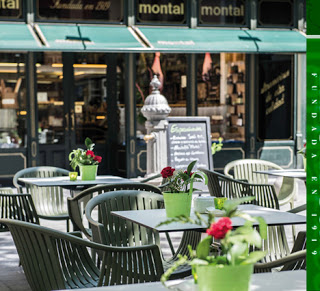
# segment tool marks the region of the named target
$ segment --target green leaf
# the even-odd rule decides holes
[[[194,167],[197,161],[196,160],[192,162],[188,165],[187,169],[187,173],[190,175],[190,174],[192,171],[192,170]]]
[[[188,264],[193,265],[207,265],[209,264],[208,261],[196,258],[194,259]]]
[[[245,243],[237,243],[232,246],[229,252],[229,254],[231,258],[231,264],[234,265],[236,264],[236,260],[237,261],[239,256],[241,256],[248,251],[248,245]]]
[[[224,204],[224,209],[226,210],[227,214],[227,216],[229,216],[228,213],[229,213],[235,210],[239,205],[243,203],[248,202],[255,200],[255,197],[253,196],[248,196],[244,197],[235,199],[226,200]]]
[[[93,143],[91,139],[87,137],[85,140],[85,144],[88,150],[93,150],[95,144]]]
[[[257,262],[266,256],[266,252],[262,251],[256,251],[249,253],[248,257],[240,264],[243,265],[252,264]]]
[[[260,235],[262,239],[267,239],[267,225],[265,221],[262,217],[255,217],[256,219],[259,223],[259,229]]]
[[[205,260],[206,258],[209,254],[210,249],[210,245],[212,241],[212,237],[211,236],[207,236],[207,237],[200,241],[198,245],[197,244],[196,252],[197,258]]]

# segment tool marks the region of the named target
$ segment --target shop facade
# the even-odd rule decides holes
[[[162,84],[162,94],[167,98],[172,110],[170,116],[210,116],[212,142],[223,138],[223,150],[214,156],[214,168],[219,171],[231,160],[243,158],[259,158],[272,161],[286,168],[300,166],[302,162],[297,158],[296,151],[302,146],[305,135],[305,57],[306,43],[304,34],[305,26],[305,1],[295,0],[274,1],[268,0],[212,0],[112,1],[73,0],[21,1],[1,1],[0,14],[0,99],[0,182],[12,179],[14,173],[23,168],[33,166],[55,166],[69,169],[68,154],[72,149],[83,146],[84,140],[88,135],[96,144],[96,150],[104,158],[98,173],[120,175],[129,177],[144,176],[146,169],[146,152],[144,118],[140,112],[143,102],[150,92],[149,84],[153,74],[157,74]]]

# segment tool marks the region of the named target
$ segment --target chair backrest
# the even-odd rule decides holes
[[[272,185],[258,184],[252,184],[236,180],[219,173],[205,169],[199,169],[208,175],[208,186],[210,195],[220,197],[226,197],[230,199],[234,198],[238,198],[246,196],[256,196],[255,200],[251,202],[252,204],[275,209],[279,209],[279,202],[273,186]],[[267,239],[263,241],[262,249],[268,253],[262,262],[274,261],[276,259],[287,256],[290,252],[286,235],[285,230],[283,226],[269,226],[267,229]]]
[[[160,245],[159,233],[151,230],[115,216],[111,215],[111,211],[135,210],[158,209],[164,207],[163,196],[155,193],[137,190],[122,190],[108,193],[104,193],[91,199],[88,203],[85,209],[85,213],[92,230],[93,241],[103,244],[119,246],[136,246],[150,244],[155,244]],[[94,219],[92,216],[94,208],[98,210],[98,220]]]
[[[250,203],[261,206],[275,209],[279,209],[279,204],[274,187],[272,185],[258,184],[252,184],[245,182],[239,181],[226,176],[217,172],[206,169],[199,169],[208,175],[208,185],[209,191],[211,196],[220,197],[226,197],[230,199],[236,198],[240,198],[246,196],[255,196],[255,200]]]
[[[84,233],[88,239],[92,240],[91,234],[85,225],[84,218],[84,209],[88,201],[93,197],[100,194],[113,191],[124,190],[138,190],[152,192],[156,193],[161,194],[161,190],[157,187],[152,185],[141,183],[117,183],[119,184],[98,185],[87,189],[79,193],[74,197],[68,197],[67,203],[68,207],[68,212],[71,220],[73,224],[76,228]]]
[[[26,184],[25,187],[27,192],[31,194],[38,214],[41,217],[51,217],[63,215],[67,215],[67,210],[65,200],[63,196],[63,189],[60,187],[39,187],[34,185]],[[69,173],[69,171],[65,169],[54,167],[33,167],[25,169],[18,172],[14,175],[13,182],[14,186],[17,187],[19,193],[23,192],[23,183],[19,181],[19,178],[35,177],[44,178],[62,176],[67,176]]]
[[[101,285],[111,285],[150,282],[159,280],[163,271],[159,248],[155,245],[130,248],[105,246],[88,241],[69,234],[25,222],[3,219],[0,222],[8,225],[16,246],[28,282],[33,291],[43,291],[95,287]],[[101,272],[94,263],[89,253],[87,247],[103,253]]]
[[[237,180],[242,179],[246,179],[249,183],[260,184],[268,184],[268,175],[266,174],[255,173],[255,171],[263,171],[271,169],[281,170],[282,168],[276,164],[268,161],[257,159],[239,159],[241,160],[236,160],[229,163],[225,166],[224,170],[224,174]]]
[[[12,188],[6,187],[7,188],[3,187],[1,188],[0,189],[0,193],[5,194],[13,194],[14,193]]]
[[[14,219],[28,222],[32,223],[39,224],[39,218],[36,211],[32,198],[30,194],[15,194],[11,193],[7,194],[0,194],[0,218]],[[0,232],[9,231],[8,227],[4,224],[0,224]]]

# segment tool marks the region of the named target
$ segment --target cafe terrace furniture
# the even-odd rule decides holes
[[[13,189],[9,187],[1,187],[0,189],[0,193],[5,194],[13,194]]]
[[[270,175],[284,177],[295,178],[300,179],[306,181],[306,171],[303,169],[283,169],[279,170],[258,170],[254,172],[260,174],[265,174]]]
[[[6,194],[2,193],[3,188],[0,188],[0,218],[14,219],[28,222],[32,223],[39,224],[39,218],[36,211],[32,198],[30,194],[22,194],[20,193],[16,194],[10,193]],[[9,231],[8,227],[4,224],[0,223],[0,232]]]
[[[252,216],[259,216],[263,218],[268,226],[268,236],[266,240],[263,240],[262,250],[266,251],[267,255],[260,263],[266,263],[274,261],[287,256],[291,253],[289,249],[287,239],[284,230],[284,225],[301,224],[306,224],[306,217],[297,214],[259,206],[250,204],[243,204],[238,207],[238,209]],[[153,209],[155,210],[125,211],[112,211],[113,215],[117,216],[159,232],[185,231],[190,230],[205,232],[207,225],[200,226],[188,223],[184,223],[174,222],[166,225],[158,226],[161,222],[168,220],[164,209]],[[301,234],[302,238],[296,241],[292,251],[297,251],[305,248],[305,235]],[[232,218],[232,227],[237,227],[243,225],[244,219],[237,217]],[[196,218],[193,209],[191,211],[191,217]],[[207,214],[201,214],[206,221],[207,219]],[[254,223],[254,225],[258,225],[258,223]]]
[[[132,247],[118,247],[103,245],[91,242],[67,233],[62,232],[26,222],[6,219],[0,219],[0,223],[6,224],[9,228],[16,246],[28,283],[33,291],[44,291],[66,289],[86,288],[104,285],[111,285],[140,283],[158,281],[163,273],[163,267],[158,246],[154,245],[147,245]],[[100,269],[95,265],[88,251],[90,248],[101,254],[102,260]]]
[[[243,181],[236,180],[220,173],[206,169],[200,168],[199,170],[203,171],[208,177],[208,187],[210,195],[216,197],[226,197],[229,199],[239,198],[247,196],[255,196],[256,200],[249,202],[253,204],[271,208],[275,209],[279,209],[279,204],[275,190],[273,185],[263,184],[254,184]]]
[[[272,170],[283,170],[281,167],[274,163],[268,161],[257,159],[239,159],[231,162],[226,165],[224,169],[224,174],[230,177],[238,180],[245,179],[252,184],[268,184],[268,174],[257,173],[257,171]],[[281,206],[290,203],[291,209],[294,208],[294,198],[296,194],[297,190],[297,185],[295,179],[288,177],[284,177],[282,183],[281,187],[278,194],[279,205]],[[230,175],[232,171],[233,175]]]
[[[161,194],[161,190],[157,187],[152,185],[141,183],[127,182],[125,183],[120,183],[94,186],[88,189],[82,191],[73,197],[68,197],[67,202],[69,215],[72,222],[74,226],[74,230],[81,230],[85,235],[88,239],[92,241],[91,229],[90,229],[84,225],[84,210],[86,205],[89,200],[95,196],[108,192],[120,190],[139,190],[152,192],[156,193]]]
[[[293,271],[273,273],[267,273],[253,274],[251,277],[250,291],[271,291],[269,290],[278,291],[306,291],[306,270],[300,270],[298,271]],[[185,280],[178,280],[166,281],[167,289],[163,284],[159,282],[148,283],[140,284],[136,284],[130,285],[130,291],[163,291],[167,290],[184,291],[196,291],[197,289],[193,282],[193,279]],[[114,286],[93,288],[83,289],[78,289],[84,291],[128,291],[127,286],[124,285],[120,286]]]
[[[273,186],[261,184],[262,185],[251,184],[233,179],[222,174],[210,170],[202,169],[202,171],[206,173],[208,177],[208,187],[211,195],[221,197],[226,197],[230,199],[247,196],[253,196],[257,199],[249,203],[275,209],[279,209],[279,203]],[[270,262],[286,256],[291,253],[288,244],[286,233],[282,223],[268,227],[268,235],[267,239],[263,241],[263,250],[267,251],[267,256],[264,258],[264,262]],[[295,213],[302,211],[301,207],[291,209],[290,212]],[[301,249],[305,247],[304,244],[300,244],[299,240],[297,248]],[[293,229],[293,237],[294,235],[294,227]]]
[[[103,244],[112,245],[137,246],[147,244],[155,244],[160,246],[160,238],[158,232],[112,215],[111,211],[120,211],[127,210],[127,212],[132,212],[129,210],[136,210],[133,212],[143,212],[147,209],[152,209],[156,210],[160,208],[164,211],[163,206],[163,196],[155,193],[137,190],[123,190],[100,194],[89,201],[86,207],[85,212],[87,218],[91,226],[93,241]],[[195,248],[199,242],[201,234],[197,232],[184,232],[181,242],[177,250],[171,258],[167,260],[163,259],[164,268],[167,269],[173,265],[178,258],[178,254],[184,255],[188,255],[188,244]],[[191,269],[189,265],[182,266],[172,274],[172,278],[182,278],[191,274]],[[98,217],[102,220],[98,221],[91,217],[94,209],[98,209]],[[149,217],[150,220],[156,220],[156,217]]]
[[[69,232],[69,217],[66,205],[66,202],[63,196],[63,190],[61,187],[53,186],[40,187],[37,185],[25,182],[26,192],[30,193],[34,202],[35,207],[39,217],[43,219],[54,220],[66,220],[67,230]],[[23,178],[37,178],[36,180],[40,178],[45,178],[66,176],[69,180],[69,171],[67,170],[55,167],[33,167],[25,169],[19,171],[14,175],[13,182],[19,193],[23,193],[23,183],[22,185]]]

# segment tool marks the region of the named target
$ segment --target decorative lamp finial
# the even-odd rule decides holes
[[[159,89],[161,85],[161,83],[158,78],[157,75],[154,75],[153,79],[151,80],[150,84],[152,87],[152,91],[159,91]]]

